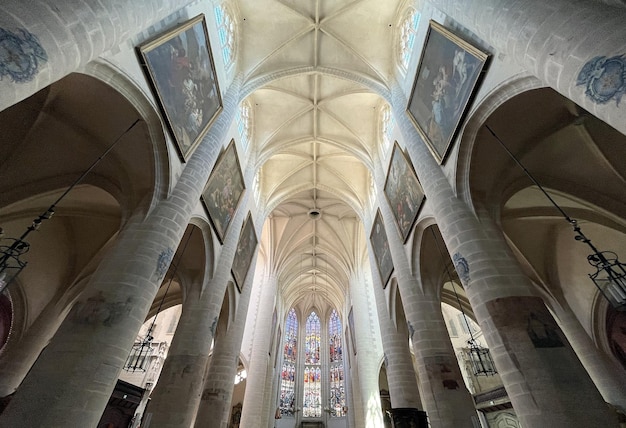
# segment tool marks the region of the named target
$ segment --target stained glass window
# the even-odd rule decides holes
[[[261,200],[261,180],[262,168],[260,168],[256,173],[254,177],[253,186],[253,192],[255,199],[256,204],[259,205]]]
[[[281,415],[290,416],[294,415],[295,409],[295,388],[297,352],[297,346],[298,324],[297,317],[293,307],[289,312],[286,319],[283,362],[281,374],[281,388],[279,404]]]
[[[246,149],[248,145],[251,135],[251,118],[250,116],[251,110],[250,106],[248,102],[243,102],[238,110],[236,119],[237,123],[238,132],[240,136],[241,140],[241,144],[244,149]]]
[[[234,46],[235,42],[234,29],[234,23],[228,10],[221,5],[217,5],[214,9],[221,49],[225,68],[227,69],[232,65],[234,57]]]
[[[419,12],[412,8],[407,11],[406,16],[401,25],[400,45],[399,48],[400,64],[403,70],[407,70],[410,62],[417,30],[421,15]]]
[[[395,126],[395,122],[389,105],[385,104],[381,111],[381,136],[383,144],[383,153],[387,152],[391,144],[391,139]]]
[[[341,320],[334,309],[330,315],[328,330],[329,350],[330,372],[329,376],[330,382],[329,408],[331,417],[341,417],[345,416],[346,402],[344,380],[342,332]]]
[[[305,360],[303,398],[303,417],[321,417],[322,412],[321,397],[321,378],[320,355],[321,333],[321,324],[318,315],[313,311],[307,319],[305,327]]]

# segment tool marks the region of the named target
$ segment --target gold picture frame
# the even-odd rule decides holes
[[[431,20],[407,108],[407,113],[435,157],[440,164],[444,162],[469,106],[477,90],[488,60],[489,55],[454,34],[438,23]]]
[[[394,216],[399,234],[402,238],[403,243],[407,241],[417,217],[425,199],[425,194],[409,158],[396,141],[392,153],[387,173],[384,189],[384,193],[386,197]]]
[[[244,285],[245,280],[249,272],[256,247],[257,248],[258,240],[250,212],[249,212],[242,228],[241,234],[238,242],[234,260],[231,270],[236,285],[239,292],[241,293]]]
[[[142,66],[162,113],[163,118],[176,144],[179,156],[183,162],[188,160],[222,109],[222,102],[206,24],[205,16],[201,14],[177,27],[137,47]]]
[[[377,211],[370,236],[371,243],[377,264],[377,268],[379,273],[383,288],[385,289],[394,269],[389,246],[388,238],[381,215],[380,210]]]
[[[209,219],[221,244],[223,242],[231,222],[238,208],[245,190],[245,184],[240,166],[234,140],[234,138],[220,155],[204,189],[201,196],[201,200],[209,215]]]

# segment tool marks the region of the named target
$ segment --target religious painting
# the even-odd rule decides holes
[[[271,337],[270,345],[269,350],[269,354],[271,357],[275,338],[274,333],[276,331],[277,317],[277,312],[275,307],[272,318],[272,326],[270,331]]]
[[[348,364],[348,368],[351,368],[350,346],[349,337],[349,333],[347,328],[345,332],[346,348],[346,357]]]
[[[148,80],[152,87],[166,123],[176,143],[179,154],[183,161],[187,161],[222,108],[222,104],[204,15],[199,15],[173,30],[166,33],[153,40],[138,47],[139,55]]]
[[[240,293],[241,292],[253,258],[258,242],[250,212],[248,215],[244,224],[242,230],[237,246],[232,268],[232,273],[237,287]]]
[[[351,308],[348,317],[348,321],[350,333],[352,347],[353,349],[353,354],[356,355],[357,353],[355,334],[355,326],[354,321],[353,308]]]
[[[476,90],[489,55],[466,42],[435,22],[431,20],[407,110],[410,117],[425,140],[437,160],[441,163],[445,160],[446,155]]]
[[[388,240],[380,212],[378,209],[374,222],[370,238],[375,258],[377,263],[377,267],[383,287],[385,289],[393,271],[393,263],[390,252]]]
[[[234,140],[232,140],[217,161],[201,197],[202,201],[208,212],[210,220],[216,232],[219,241],[223,243],[228,227],[233,219],[245,188],[243,177],[240,167]]]
[[[384,188],[384,192],[395,218],[398,229],[403,241],[406,242],[416,218],[425,198],[424,192],[413,169],[412,165],[396,141],[393,151],[390,163]]]
[[[278,330],[276,337],[276,341],[274,359],[274,366],[275,368],[278,360],[278,354],[280,350],[281,338],[281,328],[279,325]]]

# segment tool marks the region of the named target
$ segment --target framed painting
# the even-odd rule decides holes
[[[354,321],[353,308],[351,308],[348,317],[348,321],[350,333],[351,343],[353,350],[353,355],[357,355],[357,352],[355,336],[355,326]],[[347,337],[346,339],[346,344],[348,344]]]
[[[434,21],[430,21],[429,28],[407,109],[409,116],[425,140],[436,159],[441,163],[445,160],[453,140],[476,90],[489,55],[461,39]]]
[[[232,273],[237,287],[240,293],[241,293],[246,277],[250,268],[251,263],[258,241],[250,213],[249,213],[244,223],[237,247],[232,267]]]
[[[181,160],[187,161],[222,108],[222,103],[204,15],[199,15],[176,28],[138,47],[139,56],[143,67],[161,110],[166,124],[174,138]]]
[[[378,209],[374,222],[370,237],[371,242],[377,264],[377,267],[383,287],[386,288],[387,283],[393,271],[393,264],[390,252],[387,234],[386,233],[380,212]]]
[[[384,187],[384,192],[395,218],[398,229],[403,241],[406,242],[425,198],[424,192],[409,159],[401,149],[397,142],[395,142],[390,162]]]
[[[219,157],[202,194],[201,199],[208,212],[210,220],[212,224],[220,242],[222,243],[226,235],[228,228],[237,209],[245,188],[243,177],[240,166],[234,140],[233,139]]]
[[[276,339],[275,351],[274,358],[274,367],[276,367],[278,359],[278,354],[281,348],[280,346],[281,340],[281,328],[279,325]]]
[[[272,319],[272,326],[270,331],[271,337],[270,345],[268,353],[271,357],[272,353],[272,350],[274,346],[274,341],[277,337],[273,335],[276,330],[277,318],[277,312],[275,307],[273,314]]]

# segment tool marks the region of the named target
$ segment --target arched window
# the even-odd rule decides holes
[[[297,357],[298,320],[294,309],[292,308],[289,312],[286,319],[283,362],[281,374],[280,394],[279,405],[280,411],[282,415],[293,415],[295,411],[295,376]]]
[[[337,311],[333,310],[328,318],[321,319],[315,311],[311,311],[300,329],[298,325],[295,309],[290,309],[286,319],[282,369],[280,373],[280,384],[278,405],[281,417],[297,417],[296,409],[302,409],[300,416],[309,420],[321,418],[325,411],[331,418],[345,417],[347,409],[346,404],[343,331],[341,320]],[[298,353],[298,343],[300,343],[300,353]]]
[[[238,110],[236,119],[238,132],[240,136],[241,140],[241,146],[246,150],[251,137],[251,110],[249,102],[243,102]]]
[[[315,312],[311,312],[306,322],[305,331],[305,359],[303,397],[303,417],[321,417],[322,411],[321,388],[321,371],[320,356],[321,334],[321,325],[319,317]]]
[[[395,122],[389,105],[385,104],[382,108],[380,114],[381,128],[382,153],[384,157],[389,151],[391,145],[392,137],[395,126]]]
[[[235,26],[233,20],[229,11],[221,5],[216,5],[214,9],[217,27],[217,30],[220,42],[225,69],[227,69],[233,64],[235,49],[235,38],[234,34]]]
[[[344,381],[343,348],[342,343],[342,326],[337,312],[333,309],[329,321],[328,330],[330,371],[329,376],[330,395],[329,396],[329,409],[331,417],[345,417],[346,403]]]
[[[406,13],[400,28],[399,53],[399,62],[402,70],[406,72],[408,68],[411,58],[417,30],[421,15],[418,11],[412,8],[409,8]]]
[[[254,177],[253,186],[253,193],[257,207],[260,203],[261,199],[261,173],[262,169],[259,169],[256,173]]]

